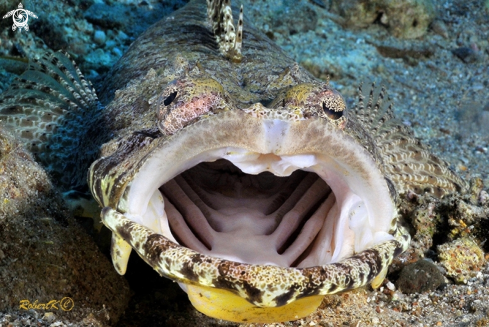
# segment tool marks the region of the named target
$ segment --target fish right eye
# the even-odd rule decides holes
[[[335,110],[335,109],[330,107],[324,100],[322,103],[322,106],[323,110],[328,117],[333,120],[336,120],[342,117],[343,117],[344,111],[345,110]]]

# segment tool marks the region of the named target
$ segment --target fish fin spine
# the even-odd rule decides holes
[[[221,52],[225,57],[235,62],[240,62],[242,59],[242,52],[241,54],[243,35],[243,6],[241,5],[236,29],[234,25],[230,0],[207,0],[207,12],[208,18],[212,25],[212,29]]]

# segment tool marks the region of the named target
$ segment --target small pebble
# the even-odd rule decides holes
[[[446,39],[448,39],[449,35],[448,34],[448,30],[444,22],[440,20],[434,20],[431,24],[431,28],[433,31],[435,33],[441,36]]]
[[[112,53],[118,57],[121,57],[122,55],[122,51],[118,48],[116,47],[112,49]]]
[[[39,317],[39,313],[36,310],[32,309],[31,309],[27,311],[28,314],[36,319],[40,318]]]
[[[111,49],[115,47],[116,46],[116,42],[113,40],[108,40],[105,44],[105,46],[107,49]]]
[[[118,35],[117,37],[122,41],[126,40],[128,37],[128,35],[122,31],[119,31]]]
[[[72,35],[74,34],[74,30],[70,27],[68,26],[64,26],[63,29],[64,29],[64,33],[68,35]]]
[[[42,318],[45,321],[49,322],[53,322],[56,318],[57,317],[53,314],[55,313],[50,312],[46,312]]]
[[[484,204],[489,203],[489,195],[486,191],[482,190],[479,196],[479,203],[482,205],[486,205]],[[489,262],[489,255],[488,257],[486,260],[488,260]]]
[[[478,152],[482,153],[486,153],[488,150],[488,148],[480,146],[476,146],[475,150]],[[1,255],[0,257],[1,259]]]
[[[391,282],[390,281],[386,283],[386,287],[391,291],[395,291],[395,285]]]
[[[99,45],[100,45],[104,44],[106,39],[106,35],[104,31],[98,30],[94,32],[94,42]]]

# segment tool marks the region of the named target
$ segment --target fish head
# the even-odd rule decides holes
[[[117,272],[125,273],[130,252],[134,250],[161,275],[179,282],[196,308],[209,316],[233,321],[274,322],[298,319],[316,310],[325,295],[360,287],[370,283],[376,286],[382,281],[393,258],[407,248],[409,236],[398,224],[394,190],[383,172],[382,160],[370,135],[348,108],[342,96],[327,83],[303,83],[283,88],[271,102],[244,104],[234,99],[216,79],[201,74],[184,76],[169,83],[152,102],[157,132],[132,132],[106,144],[106,154],[91,165],[88,180],[93,195],[102,207],[102,221],[112,232],[112,258]]]

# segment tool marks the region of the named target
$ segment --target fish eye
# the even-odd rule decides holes
[[[177,95],[177,91],[176,91],[172,93],[164,100],[164,106],[168,106],[169,105],[173,102]]]
[[[333,120],[336,120],[342,117],[343,117],[344,110],[342,110],[339,108],[331,108],[330,104],[328,104],[324,101],[323,100],[322,105],[323,110],[328,117]]]

